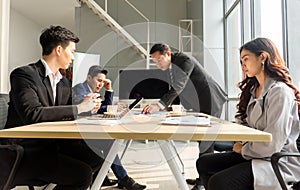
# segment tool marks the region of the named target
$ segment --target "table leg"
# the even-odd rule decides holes
[[[182,174],[184,174],[184,164],[178,152],[175,144],[173,140],[168,140],[174,149],[179,161],[180,161],[182,168]]]
[[[116,156],[122,145],[124,140],[118,139],[116,140],[114,140],[114,142],[103,164],[93,184],[92,185],[91,190],[98,190],[100,189],[105,177],[107,174]]]
[[[177,181],[179,186],[181,190],[189,190],[189,188],[185,180],[185,179],[181,173],[180,169],[177,164],[175,158],[176,153],[174,153],[174,150],[171,145],[169,141],[165,140],[159,140],[157,141],[163,153],[172,172],[175,177],[176,181]]]
[[[122,160],[125,154],[125,153],[131,144],[133,140],[131,139],[132,140],[127,140],[125,147],[120,157],[120,160]]]

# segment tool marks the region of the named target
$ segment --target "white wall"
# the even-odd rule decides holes
[[[120,69],[131,68],[146,68],[146,60],[139,55],[133,48],[128,47],[128,44],[109,27],[90,9],[83,3],[81,7],[76,9],[76,33],[79,35],[80,41],[77,47],[77,51],[95,54],[100,54],[101,56],[100,64],[108,70],[108,77],[113,81],[114,95],[118,95],[118,74]],[[178,48],[178,20],[187,18],[187,0],[177,0],[175,4],[173,0],[133,0],[129,1],[150,20],[150,46],[158,42],[163,42],[167,43],[174,49]],[[129,33],[140,43],[146,48],[147,36],[147,25],[144,19],[140,16],[129,6],[124,1],[114,0],[108,0],[108,13]],[[99,4],[104,8],[103,1],[99,0]]]
[[[7,93],[8,91],[8,85],[6,81],[7,81],[8,75],[8,66],[7,64],[8,60],[8,56],[9,38],[8,40],[9,32],[9,19],[10,13],[9,9],[10,5],[10,1],[8,0],[4,1],[1,1],[0,4],[0,43],[1,41],[0,48],[0,92],[3,93]]]
[[[13,9],[11,9],[10,18],[10,26],[9,49],[9,61],[8,66],[9,73],[15,68],[19,66],[28,64],[29,63],[36,62],[41,56],[41,47],[39,44],[39,37],[43,28],[37,24],[20,14]]]

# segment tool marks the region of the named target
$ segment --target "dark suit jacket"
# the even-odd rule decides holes
[[[220,116],[222,111],[223,104],[225,103],[227,95],[212,77],[208,74],[197,60],[193,57],[188,56],[182,53],[176,53],[171,55],[171,69],[169,73],[172,72],[173,79],[170,83],[172,88],[160,99],[160,103],[161,103],[165,106],[169,106],[178,95],[179,95],[181,103],[186,109],[193,109],[193,111],[206,113],[215,116]]]
[[[64,76],[57,85],[56,100],[55,105],[54,103],[52,90],[49,78],[45,76],[46,70],[40,59],[38,62],[17,68],[11,73],[10,77],[11,89],[9,95],[10,100],[9,105],[7,122],[5,128],[9,128],[24,125],[41,122],[65,120],[74,120],[78,111],[76,106],[72,106],[72,98],[71,87],[69,82]]]
[[[79,83],[73,87],[73,102],[74,104],[78,104],[81,103],[85,95],[86,95],[92,92],[90,90],[88,87],[87,81],[86,81],[82,83]],[[97,113],[102,113],[107,111],[107,105],[112,105],[113,97],[113,92],[109,91],[105,91],[105,94],[104,99],[101,103],[101,106]]]
[[[30,65],[17,68],[11,73],[10,78],[11,83],[10,100],[8,114],[8,120],[6,124],[6,128],[14,127],[34,123],[49,121],[70,120],[75,118],[78,112],[77,107],[72,105],[72,90],[69,82],[64,76],[57,85],[56,101],[54,105],[52,89],[49,78],[45,76],[45,68],[42,62],[39,61]],[[88,173],[77,173],[83,171],[81,168],[85,168],[88,164],[93,171],[98,170],[103,160],[92,150],[87,146],[83,140],[69,139],[33,139],[7,139],[8,143],[16,143],[21,145],[24,149],[24,154],[13,183],[18,184],[54,183],[63,184],[70,179],[79,179],[77,175],[82,175],[84,179]],[[74,166],[70,167],[69,163]],[[4,162],[2,159],[0,162]]]

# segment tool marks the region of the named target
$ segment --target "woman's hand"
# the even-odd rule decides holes
[[[242,148],[243,146],[241,142],[236,142],[233,146],[233,151],[239,154],[241,154]]]

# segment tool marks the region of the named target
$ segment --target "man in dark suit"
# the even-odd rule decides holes
[[[226,94],[218,84],[204,69],[201,65],[194,57],[186,55],[182,53],[172,53],[168,45],[166,44],[156,44],[151,48],[150,53],[153,61],[159,69],[166,71],[167,70],[169,71],[170,85],[171,87],[169,91],[162,96],[157,104],[153,104],[146,106],[143,110],[144,113],[147,113],[164,109],[171,105],[174,99],[179,95],[181,103],[186,109],[190,109],[195,112],[200,112],[208,114],[215,116],[220,117],[222,111],[223,105],[226,101]]]
[[[95,65],[90,67],[87,75],[87,79],[83,83],[79,83],[73,87],[73,102],[76,104],[81,103],[86,95],[92,93],[98,94],[100,96],[99,92],[104,86],[105,90],[104,100],[101,103],[101,108],[96,112],[102,114],[107,111],[107,105],[112,105],[113,99],[113,90],[111,84],[111,80],[106,78],[108,71],[97,65]],[[128,176],[126,170],[122,165],[118,155],[117,155],[111,167],[118,180],[118,187],[122,189],[124,188],[132,190],[141,190],[147,187],[136,182],[132,178]],[[87,143],[97,150],[104,152],[105,157],[112,146],[113,140],[86,140]],[[110,180],[112,183],[113,185],[113,180]]]
[[[82,83],[79,83],[74,86],[72,90],[73,90],[73,102],[74,104],[78,104],[82,102],[83,101],[85,96],[91,93],[95,93],[99,97],[100,97],[100,93],[99,95],[100,90],[104,87],[105,89],[105,93],[104,98],[101,102],[101,104],[100,109],[96,112],[100,114],[101,114],[107,111],[107,105],[112,105],[113,99],[113,90],[111,84],[111,80],[107,78],[106,79],[107,72],[108,74],[107,70],[102,69],[102,67],[98,65],[94,65],[89,68],[89,70],[87,75],[87,79]]]
[[[94,95],[87,95],[79,105],[72,105],[72,91],[68,80],[60,74],[59,69],[66,69],[74,60],[75,43],[79,42],[79,38],[69,30],[60,26],[51,26],[43,31],[40,37],[40,43],[42,47],[42,58],[35,63],[20,67],[13,70],[10,76],[11,88],[9,95],[10,98],[7,121],[5,128],[11,128],[34,123],[67,120],[74,120],[81,112],[91,112],[95,113],[99,108],[101,104],[100,100]],[[103,162],[103,159],[95,153],[85,144],[77,140],[35,139],[7,139],[8,143],[17,143],[23,146],[24,150],[24,155],[14,180],[14,185],[23,184],[33,184],[37,181],[44,183],[52,183],[57,184],[54,190],[85,190],[91,185],[92,181],[93,172],[98,170]]]
[[[221,116],[223,105],[226,101],[226,97],[227,95],[213,78],[206,72],[202,66],[194,57],[186,55],[182,53],[171,53],[170,47],[166,44],[156,44],[149,50],[153,61],[160,70],[169,71],[170,90],[162,96],[157,104],[146,105],[143,109],[142,113],[148,113],[165,109],[170,106],[176,97],[180,96],[180,101],[184,108],[196,112],[200,112],[219,117]],[[199,142],[200,155],[207,152],[213,152],[213,142]],[[200,185],[196,184],[192,190],[196,190],[200,189]]]

